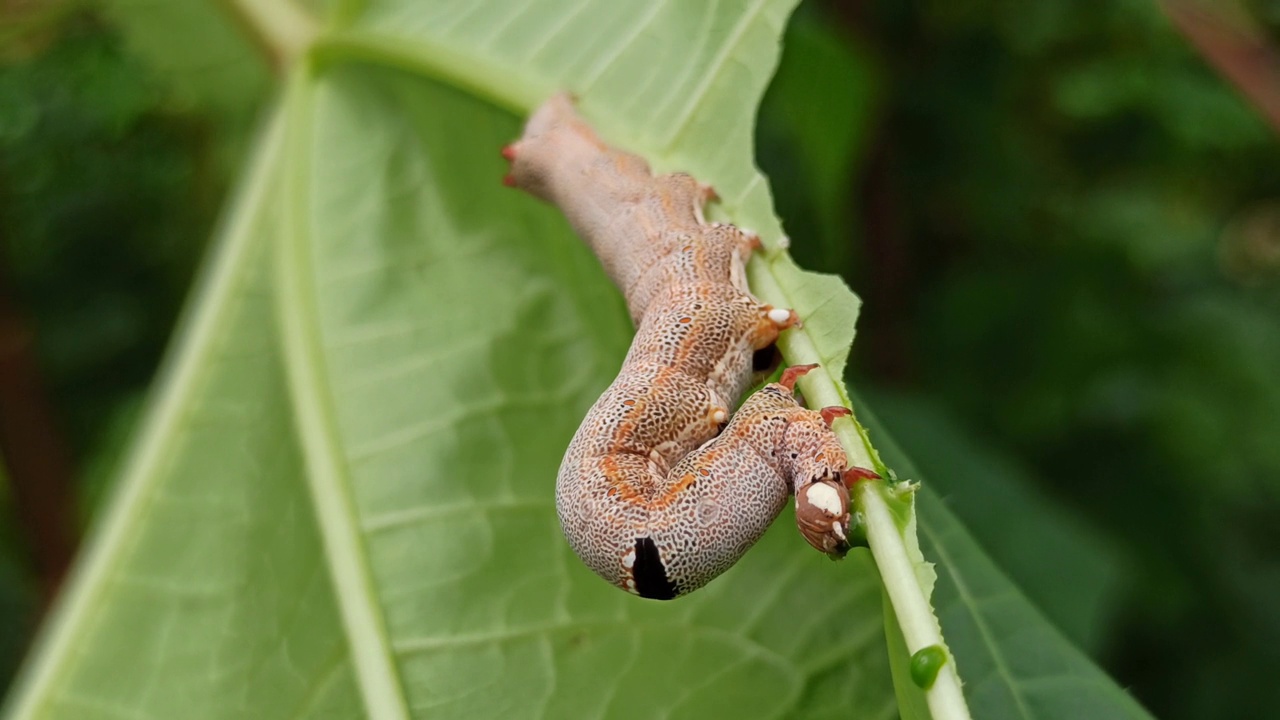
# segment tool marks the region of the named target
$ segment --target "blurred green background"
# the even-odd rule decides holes
[[[757,151],[802,265],[844,274],[865,301],[851,380],[981,541],[1054,621],[1157,715],[1168,718],[1273,717],[1280,702],[1280,402],[1280,130],[1242,96],[1239,85],[1280,98],[1280,1],[1201,3],[1183,1],[895,2],[808,2],[790,27],[782,66],[761,111]],[[6,463],[0,488],[0,690],[6,685],[126,442],[261,104],[271,91],[269,67],[224,41],[193,49],[157,47],[114,3],[0,0],[0,447]],[[1216,69],[1243,53],[1252,63],[1230,83]],[[1039,517],[1069,532],[1042,532]]]

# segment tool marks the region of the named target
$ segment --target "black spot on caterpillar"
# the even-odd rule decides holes
[[[674,599],[678,594],[677,585],[668,578],[662,561],[660,552],[651,537],[636,538],[635,549],[635,564],[633,569],[636,585],[636,592],[642,597],[661,600]]]

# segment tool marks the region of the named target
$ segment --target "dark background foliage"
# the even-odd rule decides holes
[[[1280,151],[1275,128],[1213,69],[1154,0],[943,3],[886,1],[807,4],[790,29],[782,67],[760,117],[759,154],[802,263],[846,275],[865,301],[852,380],[985,545],[1054,621],[1161,717],[1265,717],[1280,704],[1280,612],[1280,295]],[[0,483],[0,687],[12,671],[122,448],[181,306],[263,87],[251,82],[221,96],[194,93],[129,43],[129,33],[80,3],[0,3],[0,432],[7,482]],[[1258,0],[1216,6],[1256,40],[1280,38],[1280,4]],[[1068,534],[1041,533],[1037,519],[1051,515]]]

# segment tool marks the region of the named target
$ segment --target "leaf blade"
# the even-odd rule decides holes
[[[282,378],[270,316],[264,240],[274,222],[271,202],[282,140],[279,118],[262,137],[259,153],[218,241],[138,440],[90,545],[33,656],[6,703],[6,717],[108,717],[146,712],[161,716],[217,717],[252,709],[283,714],[306,708],[338,713],[356,698],[324,571],[315,564],[315,530],[302,486],[284,396],[277,391]],[[124,649],[131,662],[119,662]]]
[[[1085,717],[1149,717],[1145,710],[1050,624],[994,564],[946,507],[872,413],[863,405],[862,415],[885,458],[905,475],[924,482],[917,505],[921,544],[926,555],[937,559],[937,580],[933,601],[939,618],[947,630],[948,643],[964,669],[966,695],[976,717],[1064,718]]]

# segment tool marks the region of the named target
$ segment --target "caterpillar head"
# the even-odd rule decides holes
[[[796,516],[798,528],[805,539],[812,547],[835,558],[843,557],[850,547],[847,535],[850,519],[850,496],[843,482],[838,479],[821,479],[804,486],[796,494]]]

